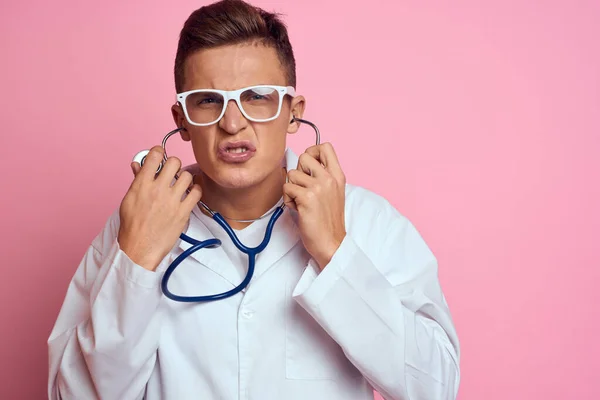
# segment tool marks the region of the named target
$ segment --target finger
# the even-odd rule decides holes
[[[316,178],[309,175],[303,171],[297,170],[291,170],[287,173],[289,182],[290,182],[299,186],[307,188],[312,186],[317,183]]]
[[[283,187],[284,197],[286,197],[290,200],[286,201],[286,206],[289,206],[295,209],[302,205],[302,200],[307,190],[307,189],[292,183],[285,183]]]
[[[283,202],[285,206],[291,209],[296,210],[297,210],[294,200],[286,193],[285,185],[290,183],[289,182],[289,172],[286,176],[286,182],[284,183],[283,192]]]
[[[141,165],[137,162],[132,162],[131,165],[131,167],[134,177],[136,177],[138,173],[139,173],[141,169]]]
[[[146,156],[143,164],[138,174],[141,179],[148,180],[154,180],[157,171],[159,166],[163,159],[164,150],[163,150],[162,146],[153,146],[150,150]]]
[[[297,207],[294,200],[291,199],[288,195],[284,194],[283,198],[285,206],[289,208],[297,211]]]
[[[182,202],[182,206],[187,210],[191,211],[200,200],[202,195],[202,191],[201,186],[197,184],[193,184],[189,192]]]
[[[187,171],[182,171],[173,186],[173,188],[176,192],[177,193],[183,194],[191,185],[193,180],[193,176]]]
[[[311,155],[305,152],[306,153],[301,154],[299,158],[298,165],[298,169],[304,172],[310,176],[314,176],[314,177],[318,178],[323,175],[327,172],[320,162]]]
[[[343,174],[337,155],[333,147],[330,143],[322,143],[324,144],[312,146],[306,149],[306,153],[310,155],[317,160],[324,166],[326,170],[333,174],[339,175],[341,173]]]
[[[181,167],[181,161],[176,157],[169,157],[163,166],[161,171],[157,178],[157,181],[161,182],[170,186],[171,186],[172,182],[176,175],[179,171]]]

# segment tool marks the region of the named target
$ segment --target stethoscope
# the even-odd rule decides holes
[[[184,251],[169,265],[164,274],[161,283],[161,290],[167,298],[175,301],[188,303],[221,300],[237,294],[247,287],[253,277],[257,255],[263,251],[269,243],[275,223],[284,212],[285,202],[278,206],[271,212],[257,219],[261,219],[271,214],[262,242],[257,247],[248,247],[243,244],[223,216],[213,210],[200,200],[199,205],[221,226],[231,239],[237,249],[248,256],[248,269],[245,277],[239,285],[228,291],[219,294],[199,296],[182,296],[172,293],[168,287],[168,281],[175,270],[183,260],[199,250],[205,248],[216,248],[223,243],[217,238],[208,239],[203,241],[194,239],[183,232],[179,238],[192,246]],[[167,158],[166,145],[169,138],[186,128],[178,128],[166,134],[162,141],[162,146],[164,150],[163,159],[157,170],[158,174]],[[316,125],[309,121],[295,117],[292,121],[308,124],[315,130],[316,138],[316,144],[320,145],[320,134]],[[149,150],[142,150],[132,160],[143,165]],[[241,222],[251,222],[254,220],[235,220]]]

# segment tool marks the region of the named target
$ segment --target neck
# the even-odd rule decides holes
[[[283,195],[283,186],[286,174],[283,168],[274,172],[263,181],[256,185],[242,189],[234,188],[235,189],[221,187],[201,172],[200,179],[200,183],[202,187],[202,201],[209,207],[223,216],[233,229],[241,229],[251,224],[251,222],[240,222],[234,220],[253,220],[259,218],[276,205]]]

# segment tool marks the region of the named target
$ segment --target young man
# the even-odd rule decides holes
[[[190,141],[198,164],[181,171],[181,162],[172,156],[155,175],[163,156],[160,146],[152,149],[143,165],[132,164],[135,177],[119,208],[90,246],[74,276],[49,341],[49,398],[54,399],[261,399],[316,399],[371,400],[374,388],[386,399],[455,399],[459,383],[459,344],[438,279],[436,260],[412,224],[382,198],[362,188],[346,184],[344,174],[330,143],[311,147],[298,158],[286,148],[286,133],[296,133],[306,100],[286,88],[295,86],[295,61],[285,26],[276,16],[237,0],[227,0],[195,10],[182,29],[175,64],[176,89],[186,97],[171,109],[183,140]],[[169,289],[178,295],[197,296],[229,291],[245,278],[249,258],[237,250],[222,228],[197,204],[200,200],[226,218],[246,246],[255,246],[261,242],[272,210],[285,201],[286,209],[275,225],[270,243],[258,257],[253,281],[242,292],[218,301],[185,304],[163,296],[160,280],[169,264],[190,245],[178,239],[181,232],[199,240],[217,237],[223,242],[220,248],[200,250],[184,260],[169,280]],[[259,85],[265,86],[244,91],[238,101],[225,101],[220,92],[209,93],[200,89],[233,91]]]

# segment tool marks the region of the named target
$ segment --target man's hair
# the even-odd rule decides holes
[[[233,45],[248,42],[261,44],[275,49],[286,76],[287,84],[295,87],[296,83],[295,60],[292,47],[290,43],[286,26],[279,18],[278,14],[267,12],[241,0],[221,0],[221,1],[202,7],[192,13],[185,23],[181,31],[177,51],[174,70],[176,92],[182,92],[184,83],[184,66],[187,59],[190,55],[200,50],[213,48],[226,45]]]

